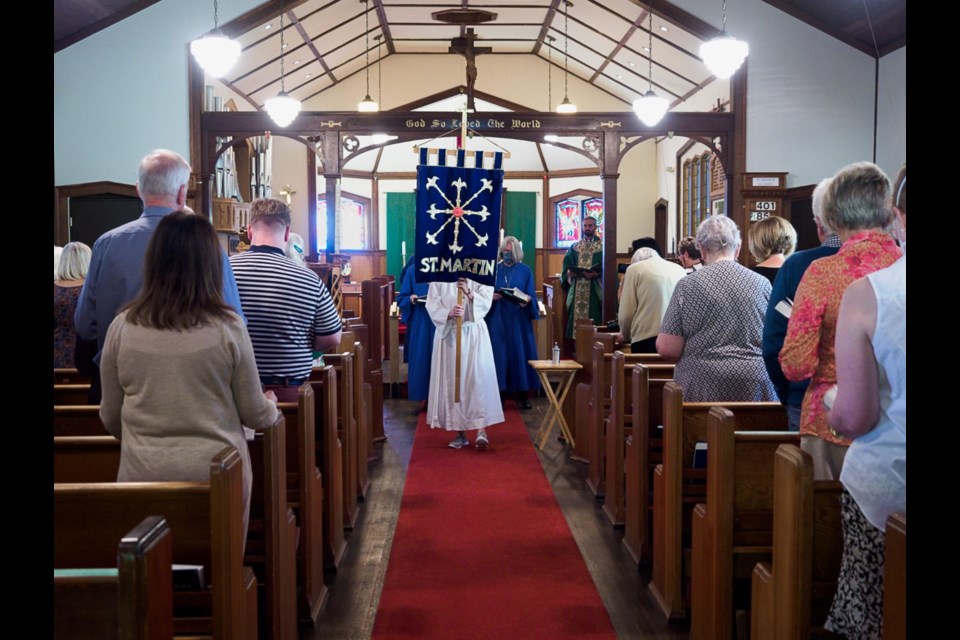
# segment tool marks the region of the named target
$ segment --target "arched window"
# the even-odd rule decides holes
[[[712,165],[715,158],[711,152],[705,151],[704,153],[684,161],[683,166],[682,184],[681,231],[681,236],[695,235],[697,228],[701,222],[712,214],[711,186],[712,180]]]

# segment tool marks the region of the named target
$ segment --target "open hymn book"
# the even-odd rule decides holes
[[[495,291],[501,295],[506,299],[516,304],[520,304],[529,303],[532,297],[515,287],[507,287],[498,289]]]

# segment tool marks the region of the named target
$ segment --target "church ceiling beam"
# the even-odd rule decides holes
[[[287,17],[290,22],[296,29],[306,45],[329,77],[336,83],[337,79],[310,37],[301,23],[292,11],[287,13]]]
[[[628,40],[636,31],[646,18],[648,12],[644,10],[635,22],[630,25],[627,31],[614,48],[606,57],[590,79],[591,84],[601,75],[603,71],[617,54],[624,48]]]
[[[536,41],[536,42],[531,51],[532,54],[537,55],[544,42],[546,36],[556,15],[561,0],[553,0],[547,10],[543,25]]]
[[[382,0],[373,0],[373,3],[376,9],[380,28],[384,35],[388,54],[394,54],[396,51],[393,38],[391,34],[389,23],[386,16]]]

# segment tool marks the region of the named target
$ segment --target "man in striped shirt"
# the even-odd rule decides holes
[[[285,255],[291,222],[290,208],[282,201],[275,199],[258,199],[252,203],[247,228],[251,246],[246,252],[232,256],[230,260],[237,282],[242,308],[247,320],[261,382],[267,388],[273,388],[280,402],[297,400],[297,389],[310,375],[315,352],[323,352],[338,347],[341,335],[341,321],[328,290],[316,274],[307,268],[297,265]]]

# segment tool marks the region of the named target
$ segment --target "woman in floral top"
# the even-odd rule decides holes
[[[837,317],[843,293],[853,281],[890,265],[900,257],[901,253],[894,240],[884,229],[891,221],[891,209],[889,205],[890,183],[886,175],[873,163],[861,162],[846,166],[836,174],[824,198],[824,218],[839,235],[844,244],[836,255],[815,260],[804,274],[797,291],[780,360],[784,375],[793,382],[812,378],[803,401],[800,426],[801,447],[813,456],[815,479],[839,480],[843,459],[850,441],[832,431],[827,424],[827,410],[823,404],[824,395],[836,384],[835,342]]]
[[[91,249],[85,244],[78,242],[71,242],[63,248],[58,266],[57,276],[54,281],[54,368],[74,368],[74,350],[77,337],[74,325],[74,314],[78,298],[86,276],[91,256]]]

